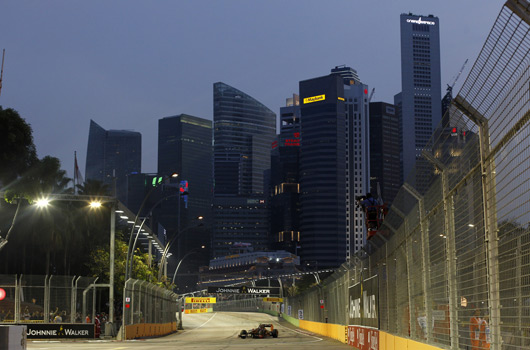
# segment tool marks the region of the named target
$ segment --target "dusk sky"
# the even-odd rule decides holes
[[[474,62],[504,2],[495,0],[381,0],[377,1],[355,0],[207,0],[140,1],[136,0],[104,1],[3,0],[0,4],[0,48],[6,50],[0,105],[4,108],[15,108],[32,127],[39,158],[49,155],[59,158],[69,177],[73,176],[74,151],[77,151],[79,165],[84,176],[90,118],[106,129],[126,129],[142,133],[142,172],[157,172],[158,119],[183,113],[213,119],[213,83],[222,81],[252,96],[278,114],[287,97],[298,92],[298,81],[328,74],[334,66],[345,64],[357,70],[361,80],[376,90],[372,101],[393,102],[393,95],[401,91],[399,19],[401,12],[440,18],[442,91],[453,81],[465,60],[470,59],[454,90],[458,92]]]

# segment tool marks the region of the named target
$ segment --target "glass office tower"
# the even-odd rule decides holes
[[[276,114],[261,103],[245,93],[222,82],[214,83],[214,219],[213,256],[227,255],[234,242],[251,243],[255,249],[266,249],[268,237],[267,210],[267,174],[270,170],[270,148],[276,134]]]
[[[401,112],[403,136],[403,164],[404,180],[409,175],[421,153],[441,119],[441,89],[439,19],[431,15],[427,16],[420,16],[409,13],[400,15],[401,43],[401,60],[402,88],[401,95],[396,95],[394,105],[402,107],[398,110]],[[420,177],[411,181],[421,181]]]
[[[126,175],[141,172],[141,133],[124,130],[105,130],[91,119],[90,124],[86,161],[86,168],[85,179],[101,181],[109,186],[109,190],[112,190],[114,176],[116,177],[117,195],[118,199],[125,202],[126,198]]]
[[[302,252],[301,256],[304,264],[316,269],[339,266],[345,261],[347,249],[346,230],[346,122],[344,88],[342,76],[333,74],[299,82],[301,109],[300,183],[301,221],[301,240]]]

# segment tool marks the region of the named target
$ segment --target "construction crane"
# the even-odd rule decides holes
[[[0,96],[1,94],[2,85],[3,71],[4,61],[5,53],[5,49],[3,49],[2,62],[0,73]]]
[[[372,90],[368,99],[368,103],[370,103],[375,92],[375,86]]]
[[[452,90],[455,84],[459,78],[463,71],[468,61],[468,59],[466,59],[464,63],[454,79],[451,85],[448,84],[447,87],[446,91],[452,93]]]

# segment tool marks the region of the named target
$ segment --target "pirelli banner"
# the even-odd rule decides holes
[[[379,329],[378,306],[379,299],[378,294],[378,276],[376,275],[349,287],[349,302],[348,306],[349,318],[349,325],[363,326],[372,327],[376,329]]]
[[[185,302],[186,304],[195,303],[208,304],[212,304],[216,303],[216,298],[208,297],[187,297],[185,298]]]

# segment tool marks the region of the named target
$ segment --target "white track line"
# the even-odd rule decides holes
[[[199,326],[189,330],[188,332],[190,332],[198,329],[202,327],[212,320],[217,314],[218,313],[214,313],[209,319]]]

